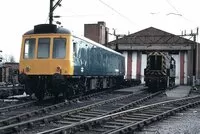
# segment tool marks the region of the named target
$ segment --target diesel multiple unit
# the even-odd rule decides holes
[[[49,24],[43,24],[39,25],[36,25],[33,30],[28,31],[23,35],[21,51],[20,59],[19,68],[20,73],[19,78],[20,83],[25,84],[26,92],[30,94],[35,93],[37,98],[42,99],[47,94],[52,94],[57,96],[61,93],[69,97],[70,96],[77,95],[86,92],[90,90],[97,90],[105,88],[113,87],[122,82],[124,77],[125,71],[125,59],[123,55],[108,48],[83,37],[75,36],[68,30],[64,28]]]

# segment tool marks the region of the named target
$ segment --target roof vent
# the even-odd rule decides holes
[[[56,33],[57,31],[57,26],[52,24],[42,24],[38,25],[35,25],[34,28],[34,32],[35,34],[42,33],[40,34],[45,33]]]

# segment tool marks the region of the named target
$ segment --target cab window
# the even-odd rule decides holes
[[[37,57],[40,58],[49,58],[49,55],[50,51],[49,53],[50,49],[50,39],[48,38],[40,38],[38,41],[38,50]]]
[[[27,39],[25,40],[24,49],[24,59],[33,59],[34,58],[35,46],[35,41],[36,43],[35,39],[31,38],[33,39]]]
[[[53,42],[53,58],[58,59],[65,58],[66,54],[66,39],[62,38],[55,38]]]

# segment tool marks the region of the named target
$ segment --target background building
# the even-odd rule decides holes
[[[102,21],[101,21],[96,24],[85,24],[84,27],[84,36],[98,43],[103,44],[107,44],[108,40],[108,33],[109,29],[106,27],[106,23]]]
[[[95,41],[120,52],[125,56],[126,62],[126,78],[134,78],[141,79],[142,83],[144,82],[144,68],[146,68],[147,58],[147,53],[151,51],[163,51],[167,52],[173,56],[176,61],[176,84],[187,84],[191,85],[193,81],[195,75],[197,82],[200,77],[200,68],[199,61],[200,63],[200,58],[198,58],[198,53],[200,52],[199,43],[187,39],[182,36],[178,36],[161,30],[153,27],[150,27],[132,34],[123,37],[113,41],[106,43],[103,42],[108,39],[108,37],[108,31],[103,33],[107,34],[107,35],[103,36],[97,36],[104,30],[97,28],[100,25],[106,27],[99,22],[96,24],[85,24],[85,37],[89,38]],[[102,39],[104,37],[107,39]]]

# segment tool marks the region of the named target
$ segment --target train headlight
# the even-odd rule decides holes
[[[30,70],[30,66],[27,66],[25,69],[26,72],[29,72]]]
[[[56,67],[56,72],[59,73],[61,73],[61,67],[59,66]]]

